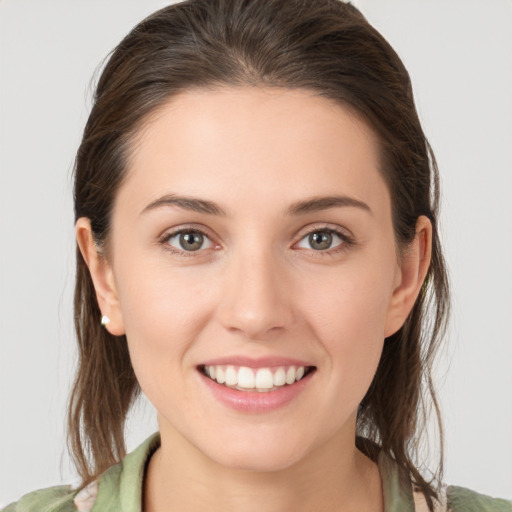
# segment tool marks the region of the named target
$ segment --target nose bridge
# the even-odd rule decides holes
[[[230,256],[228,265],[225,271],[223,296],[221,308],[221,320],[225,328],[242,332],[246,336],[250,338],[262,338],[270,332],[285,328],[292,318],[291,306],[285,280],[283,265],[270,244],[263,246],[257,243],[248,243],[242,245]]]

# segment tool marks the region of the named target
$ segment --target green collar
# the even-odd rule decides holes
[[[147,464],[151,456],[160,445],[160,433],[155,433],[136,449],[125,457],[122,461],[105,472],[100,479],[98,493],[92,512],[120,511],[125,512],[141,512],[143,478]],[[414,512],[414,502],[411,485],[408,479],[400,474],[395,463],[381,452],[377,461],[382,480],[385,512]]]

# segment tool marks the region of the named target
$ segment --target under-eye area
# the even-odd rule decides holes
[[[290,385],[302,380],[316,371],[316,366],[296,366],[292,365],[275,367],[254,368],[241,366],[227,365],[201,365],[198,369],[202,374],[220,384],[230,388],[242,391],[265,392],[276,391]]]

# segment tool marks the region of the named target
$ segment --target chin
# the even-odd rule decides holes
[[[258,472],[265,473],[283,471],[288,469],[296,464],[302,458],[301,454],[277,453],[275,450],[269,449],[262,453],[256,453],[249,451],[240,453],[224,454],[217,458],[217,462],[222,466],[233,469],[251,472]]]
[[[257,439],[252,436],[245,436],[243,440],[238,440],[231,438],[231,441],[218,447],[215,451],[203,452],[211,459],[222,466],[233,469],[256,472],[273,472],[286,470],[296,464],[307,456],[306,450],[304,449],[305,443],[291,442],[290,438],[285,441],[274,436],[273,438],[261,438]]]

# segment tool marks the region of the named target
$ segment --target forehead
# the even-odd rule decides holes
[[[140,201],[139,207],[165,192],[204,196],[216,202],[225,203],[229,195],[248,195],[254,199],[263,197],[285,203],[300,200],[301,196],[332,195],[334,187],[339,194],[349,193],[361,200],[377,199],[382,195],[387,201],[387,190],[379,171],[379,154],[378,141],[372,130],[350,109],[310,91],[252,87],[226,88],[212,90],[198,89],[179,94],[154,112],[142,128],[136,138],[128,161],[127,178],[119,193],[128,188]]]

